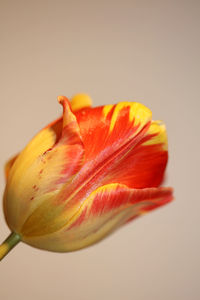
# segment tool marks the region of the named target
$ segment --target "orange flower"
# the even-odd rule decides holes
[[[66,97],[62,96],[57,98],[63,107],[63,116],[46,127],[38,133],[19,155],[6,164],[7,183],[4,195],[4,210],[7,223],[12,232],[11,236],[0,246],[0,256],[3,257],[18,241],[22,241],[37,248],[60,252],[79,250],[97,242],[121,226],[141,215],[165,204],[172,200],[172,188],[158,187],[162,182],[168,156],[165,126],[159,121],[152,121],[150,110],[141,104],[132,102],[122,102],[115,105],[108,105],[92,108],[90,106],[90,98],[85,95],[76,95],[70,103]]]

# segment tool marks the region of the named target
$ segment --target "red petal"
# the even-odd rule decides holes
[[[121,162],[122,163],[126,156],[141,140],[145,135],[150,125],[151,119],[151,111],[140,103],[122,102],[115,105],[93,108],[95,109],[87,108],[75,113],[78,121],[85,150],[85,159],[84,164],[80,171],[71,183],[70,187],[66,186],[61,193],[60,198],[61,203],[65,201],[70,202],[69,206],[83,198],[99,186],[109,182],[113,182],[113,180],[106,180],[106,178],[112,175],[112,169]]]
[[[137,188],[158,187],[162,182],[168,158],[167,145],[167,139],[165,127],[160,121],[153,121],[150,126],[148,130],[135,147],[124,156],[122,160],[120,160],[114,165],[112,167],[109,174],[105,177],[104,182],[107,183],[114,182],[118,182],[126,185],[130,187]]]
[[[85,147],[85,156],[87,160],[95,159],[102,151],[107,150],[106,156],[115,151],[129,140],[137,136],[138,133],[143,131],[143,129],[147,130],[151,120],[151,111],[147,108],[141,104],[137,103],[125,102],[121,102],[116,105],[107,105],[102,107],[90,108],[84,109],[75,113],[79,126],[81,130],[81,135],[83,139],[83,143]]]
[[[77,177],[73,181],[73,185],[65,191],[61,201],[65,201],[68,198],[73,198],[69,195],[76,195],[73,201],[77,201],[83,198],[95,188],[102,185],[115,182],[125,184],[130,187],[140,188],[157,186],[161,183],[167,161],[166,140],[166,134],[161,125],[157,122],[151,122],[151,113],[147,108],[140,104],[136,103],[119,103],[118,105],[84,109],[76,113],[77,121],[78,121],[85,150],[85,162]]]

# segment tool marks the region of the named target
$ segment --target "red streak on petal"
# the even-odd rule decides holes
[[[59,198],[59,202],[63,202],[67,199],[70,199],[66,206],[66,208],[80,201],[80,199],[84,200],[85,196],[93,190],[102,185],[104,179],[106,175],[107,175],[111,172],[113,165],[126,155],[126,153],[138,143],[149,127],[150,123],[147,123],[141,131],[135,136],[131,140],[131,138],[125,143],[120,145],[116,151],[116,146],[113,151],[106,149],[105,148],[105,152],[100,153],[96,160],[92,160],[86,163],[85,164],[72,182],[70,186],[63,190]]]
[[[150,211],[165,204],[173,200],[172,192],[172,188],[160,188],[138,189],[130,189],[124,186],[118,185],[113,190],[112,188],[105,191],[104,190],[97,192],[94,198],[90,212],[91,214],[95,216],[103,214],[121,207],[123,209],[136,205],[140,203],[144,203],[140,209],[140,213]]]

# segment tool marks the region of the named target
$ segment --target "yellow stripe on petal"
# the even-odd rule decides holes
[[[152,114],[151,110],[142,104],[140,103],[134,102],[133,104],[132,102],[130,106],[129,119],[131,123],[134,119],[134,126],[137,126],[139,124],[145,124],[149,121],[151,120]]]
[[[103,108],[103,114],[105,118],[106,118],[114,106],[115,105],[105,105]]]
[[[145,106],[139,103],[135,102],[119,102],[115,107],[114,111],[112,115],[110,126],[110,132],[112,132],[114,128],[117,121],[118,117],[122,112],[124,108],[129,108],[129,121],[131,124],[132,122],[134,126],[138,126],[139,124],[139,129],[138,131],[147,123],[151,120],[152,114],[150,109],[149,109]]]
[[[165,124],[161,121],[152,121],[152,122],[146,134],[147,135],[152,135],[152,138],[150,139],[142,145],[149,145],[158,144],[162,144],[162,150],[168,151],[168,147],[167,134]]]

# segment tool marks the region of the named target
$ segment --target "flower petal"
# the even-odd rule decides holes
[[[156,187],[162,182],[164,172],[167,162],[168,157],[167,148],[167,139],[165,127],[160,121],[151,121],[151,113],[149,109],[139,103],[123,102],[116,105],[107,105],[103,107],[86,109],[76,113],[78,123],[81,129],[81,133],[86,151],[85,156],[85,163],[83,168],[79,177],[79,183],[73,185],[80,185],[80,181],[84,182],[90,173],[92,178],[100,169],[99,178],[96,178],[100,185],[117,182],[128,185],[133,188]]]
[[[81,132],[81,134],[85,148],[86,154],[85,152],[86,161],[94,159],[103,151],[105,152],[104,158],[117,149],[144,130],[147,130],[151,120],[151,112],[148,108],[141,104],[132,102],[121,102],[115,105],[107,105],[102,107],[90,108],[79,111],[75,113]]]
[[[159,121],[152,121],[151,125],[145,134],[137,144],[120,160],[115,163],[112,167],[108,175],[104,179],[104,184],[108,183],[115,182],[121,183],[133,188],[137,188],[158,187],[162,182],[168,158],[167,143],[167,138],[165,126]]]
[[[11,159],[6,162],[4,169],[5,176],[6,182],[7,180],[11,169],[19,154],[16,155],[11,158]]]
[[[97,242],[130,220],[137,217],[142,214],[161,206],[171,201],[172,199],[172,190],[168,188],[130,189],[124,185],[118,184],[110,184],[99,188],[95,191],[91,193],[83,203],[74,213],[75,214],[66,220],[66,224],[60,230],[53,233],[35,237],[30,235],[23,237],[24,242],[39,248],[60,252],[77,250],[93,244]]]
[[[84,164],[77,174],[70,183],[65,184],[57,195],[50,200],[43,201],[43,204],[37,209],[24,226],[23,231],[25,235],[43,235],[57,230],[62,227],[68,221],[87,196],[100,186],[112,182],[126,183],[130,187],[134,187],[134,182],[141,186],[146,181],[150,180],[153,172],[157,175],[156,163],[154,158],[150,167],[146,168],[146,179],[142,180],[145,172],[143,167],[143,173],[138,175],[133,176],[134,165],[137,165],[138,161],[141,163],[145,157],[148,162],[148,151],[142,151],[147,147],[154,147],[148,144],[151,138],[161,140],[164,138],[158,138],[154,128],[153,123],[150,123],[151,117],[151,112],[142,105],[135,103],[121,103],[115,106],[107,106],[103,108],[89,109],[83,110],[76,115],[80,126],[84,145],[86,149],[86,155]],[[104,137],[104,142],[95,142],[96,132],[99,140],[106,131],[108,135]],[[152,156],[156,157],[158,153],[157,148],[152,148]],[[90,132],[84,131],[91,126],[92,136],[94,141],[90,140]],[[140,153],[142,159],[138,160],[137,153]],[[143,144],[144,149],[137,149]],[[51,226],[45,226],[46,223],[51,223]],[[152,182],[146,182],[151,186]],[[37,216],[43,216],[39,220]],[[137,181],[132,181],[135,177]],[[159,142],[159,151],[161,146]],[[136,154],[136,160],[133,159]],[[86,120],[83,116],[87,116]],[[93,158],[94,152],[96,156]],[[156,168],[155,172],[152,168]],[[131,169],[128,165],[131,164]],[[128,171],[128,176],[125,172]],[[91,150],[89,153],[88,148]]]
[[[77,121],[78,121],[85,150],[85,159],[84,164],[77,175],[73,179],[70,186],[64,186],[59,195],[60,203],[68,203],[69,207],[74,206],[74,203],[78,202],[98,187],[110,182],[105,180],[111,173],[115,165],[119,166],[119,162],[123,163],[123,161],[128,153],[136,146],[145,135],[151,123],[151,111],[143,105],[136,103],[123,102],[116,105],[105,106],[92,109],[84,109],[76,113]]]
[[[84,152],[76,117],[72,114],[67,98],[60,96],[59,100],[63,107],[63,119],[58,120],[45,128],[33,139],[21,153],[15,162],[11,170],[4,197],[5,201],[5,212],[8,222],[15,230],[20,228],[24,221],[28,217],[27,213],[30,215],[37,205],[45,200],[48,193],[51,197],[58,193],[63,184],[70,181],[82,165]]]
[[[167,153],[165,149],[166,137],[165,130],[156,122],[151,122],[151,111],[143,105],[136,103],[123,102],[116,105],[112,105],[101,107],[84,109],[76,113],[77,120],[79,124],[85,150],[85,162],[78,175],[74,177],[71,185],[63,188],[59,196],[60,202],[67,202],[69,207],[74,206],[81,199],[83,199],[95,189],[103,185],[111,183],[121,183],[133,188],[140,188],[158,186],[162,179],[164,170],[167,160]],[[156,144],[152,143],[159,142]]]
[[[77,94],[73,96],[70,101],[71,105],[71,108],[73,112],[80,110],[84,108],[89,107],[92,105],[92,99],[86,94]]]

